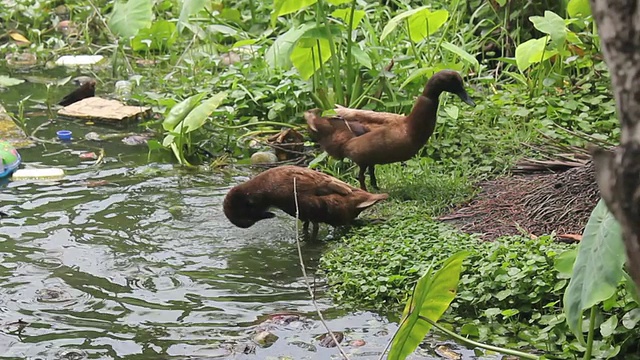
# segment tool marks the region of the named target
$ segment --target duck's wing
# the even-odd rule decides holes
[[[296,191],[300,194],[319,196],[332,195],[330,194],[348,195],[352,193],[356,188],[332,176],[312,169],[299,167],[292,167],[288,169],[290,178],[296,178]]]
[[[348,121],[340,116],[332,116],[324,117],[320,116],[320,110],[315,109],[304,112],[304,116],[308,126],[309,131],[314,135],[322,137],[332,135],[338,132],[345,132],[353,134],[355,136],[359,136],[370,131],[369,127],[356,121]]]
[[[335,110],[337,115],[349,122],[356,122],[369,127],[379,125],[379,126],[392,124],[403,121],[406,117],[404,115],[386,112],[380,112],[368,110],[357,109],[349,108],[338,105],[337,104]]]

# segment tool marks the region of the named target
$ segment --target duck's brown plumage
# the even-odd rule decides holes
[[[456,71],[444,70],[433,75],[416,101],[410,114],[406,116],[392,113],[353,109],[339,106],[335,109],[337,116],[321,117],[319,108],[304,112],[310,134],[330,156],[341,159],[346,157],[358,164],[360,169],[358,178],[362,189],[366,190],[364,179],[367,168],[370,174],[372,186],[377,188],[374,170],[374,165],[405,161],[413,157],[422,148],[434,131],[437,119],[439,96],[443,91],[454,93],[471,106],[476,105],[464,89],[462,79]]]
[[[326,223],[333,226],[348,225],[365,209],[388,197],[388,194],[372,194],[352,186],[329,175],[307,168],[288,165],[269,169],[259,174],[250,180],[232,188],[225,197],[223,205],[225,215],[234,225],[244,228],[248,228],[260,220],[274,217],[274,213],[267,211],[272,207],[278,208],[292,216],[296,217],[296,206],[294,196],[294,179],[295,177],[299,212],[299,219],[305,222],[305,230],[310,222],[314,224],[314,238],[317,232],[317,223]]]

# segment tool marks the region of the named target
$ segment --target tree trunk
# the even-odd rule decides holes
[[[621,136],[620,145],[615,152],[599,149],[593,151],[594,162],[596,166],[596,176],[602,197],[610,210],[621,225],[628,259],[628,268],[633,279],[640,287],[640,6],[637,0],[590,0],[593,15],[598,28],[605,60],[610,70],[613,92],[621,125]]]

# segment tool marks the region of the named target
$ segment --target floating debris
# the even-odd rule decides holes
[[[337,345],[330,333],[326,333],[321,335],[317,338],[319,341],[319,345],[323,347],[329,348],[336,347]],[[335,337],[338,343],[342,342],[344,338],[344,334],[341,332],[332,332]]]
[[[276,335],[268,331],[262,331],[258,333],[253,337],[253,341],[259,346],[263,348],[266,348],[271,346],[277,341],[279,337]]]
[[[79,158],[85,160],[94,160],[98,158],[97,154],[94,152],[87,152],[79,155]]]

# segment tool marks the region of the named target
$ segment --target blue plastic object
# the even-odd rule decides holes
[[[4,141],[0,141],[0,178],[3,178],[9,176],[18,168],[21,163],[21,157],[17,150],[8,142]]]
[[[60,130],[56,133],[59,139],[65,141],[71,140],[71,138],[72,132],[68,130]]]

